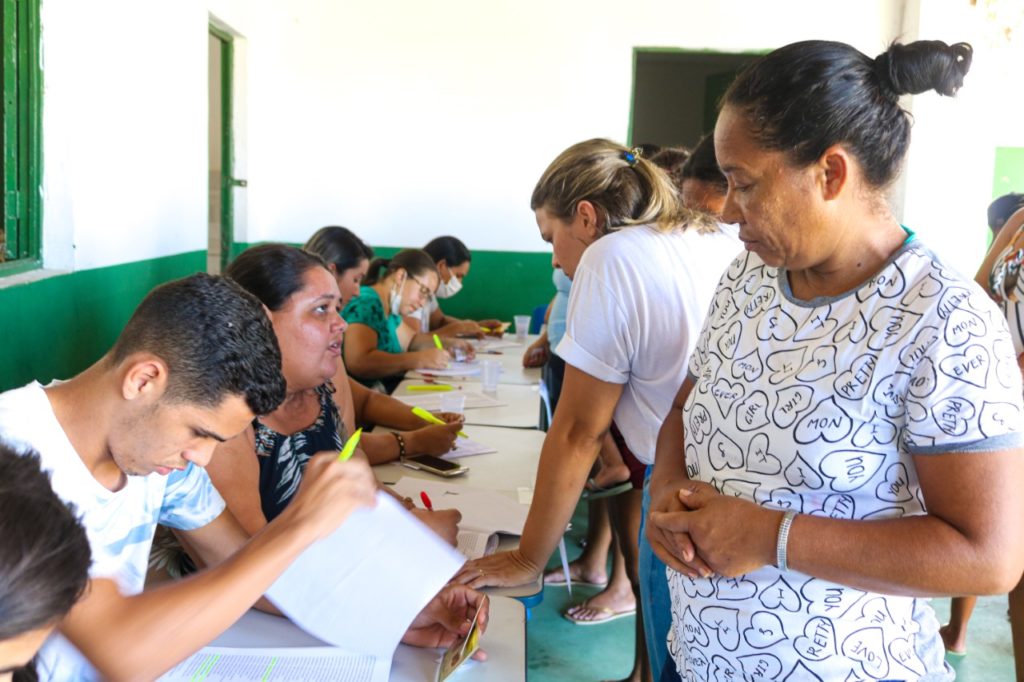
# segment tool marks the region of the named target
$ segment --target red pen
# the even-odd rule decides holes
[[[433,511],[433,507],[431,501],[429,497],[425,491],[421,491],[420,496],[421,500],[428,511]]]

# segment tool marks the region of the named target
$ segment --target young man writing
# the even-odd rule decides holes
[[[196,275],[155,288],[142,302],[109,353],[74,379],[44,388],[36,383],[0,395],[0,436],[38,449],[58,495],[78,508],[94,557],[87,594],[58,626],[63,637],[50,638],[40,654],[39,672],[53,679],[152,679],[214,638],[252,606],[275,579],[306,547],[335,530],[356,508],[373,505],[375,482],[366,462],[321,455],[310,460],[300,490],[285,513],[250,539],[230,514],[203,470],[216,445],[240,433],[255,416],[273,411],[285,396],[280,355],[272,327],[259,302],[225,278]],[[148,555],[157,522],[175,528],[208,569],[188,579],[143,591]],[[480,597],[475,593],[442,593],[418,618],[406,639],[432,645],[452,639],[462,617]]]

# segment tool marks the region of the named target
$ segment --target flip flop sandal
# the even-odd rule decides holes
[[[604,498],[618,495],[630,490],[633,488],[632,483],[628,480],[606,488],[602,488],[594,484],[592,478],[587,480],[587,486],[581,495],[581,499],[592,500]]]
[[[575,617],[567,611],[562,615],[567,619],[577,625],[593,625],[607,623],[622,618],[635,615],[636,611],[635,608],[622,611],[615,611],[607,607],[596,607],[588,605],[584,602],[579,605],[596,612],[604,616],[596,619],[583,619]]]

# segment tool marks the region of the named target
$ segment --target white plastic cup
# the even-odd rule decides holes
[[[441,393],[440,402],[440,411],[444,412],[460,414],[464,414],[465,401],[466,397],[464,393],[460,392]]]
[[[516,339],[519,341],[525,341],[529,331],[531,316],[527,315],[514,315],[515,333]]]
[[[497,393],[499,378],[501,370],[501,362],[491,359],[481,361],[481,381],[483,391],[489,393]]]

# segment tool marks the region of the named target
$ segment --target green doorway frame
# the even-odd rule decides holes
[[[234,222],[235,218],[234,191],[236,187],[247,187],[247,182],[234,176],[235,157],[234,140],[234,36],[220,28],[211,24],[209,28],[210,35],[219,42],[221,50],[219,75],[220,79],[220,164],[219,194],[220,198],[219,234],[220,248],[219,259],[222,272],[231,260],[234,241]]]

